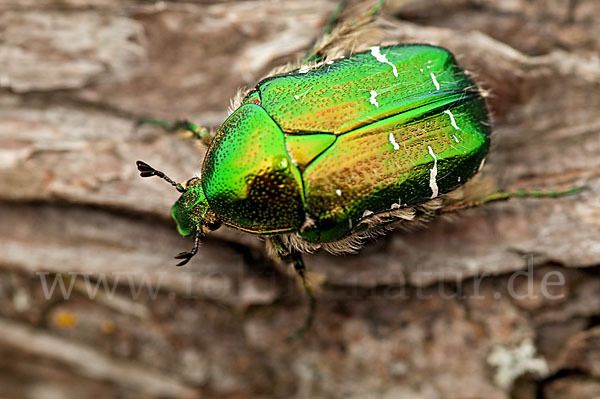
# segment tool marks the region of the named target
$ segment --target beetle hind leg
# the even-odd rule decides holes
[[[487,203],[511,199],[512,198],[556,198],[576,194],[582,191],[584,187],[574,187],[572,188],[560,191],[529,191],[525,190],[509,191],[497,191],[478,199],[462,202],[445,207],[439,210],[439,213],[450,213],[465,209],[481,206]]]
[[[316,308],[316,299],[312,287],[309,282],[306,275],[306,268],[300,252],[295,249],[287,246],[277,237],[271,237],[269,239],[278,256],[283,262],[292,264],[301,282],[306,295],[309,301],[309,307],[307,315],[302,325],[286,338],[286,341],[290,343],[295,341],[310,329],[314,320]]]

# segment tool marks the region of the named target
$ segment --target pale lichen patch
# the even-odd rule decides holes
[[[496,368],[494,379],[496,384],[506,390],[510,389],[518,377],[527,373],[534,373],[545,378],[549,373],[549,368],[547,362],[543,357],[536,355],[536,349],[530,339],[525,339],[518,347],[509,347],[497,345],[487,357],[487,362]]]

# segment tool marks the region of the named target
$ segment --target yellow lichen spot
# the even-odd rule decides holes
[[[67,329],[75,327],[78,323],[76,315],[69,311],[62,310],[53,315],[52,319],[52,323],[57,327]]]
[[[116,327],[116,326],[113,320],[112,320],[107,319],[102,322],[101,327],[102,332],[106,334],[110,334],[114,332]]]

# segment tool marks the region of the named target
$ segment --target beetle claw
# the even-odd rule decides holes
[[[180,262],[175,266],[182,266],[188,263],[189,261],[195,254],[190,252],[182,252],[173,258],[178,259],[182,259],[184,260]]]

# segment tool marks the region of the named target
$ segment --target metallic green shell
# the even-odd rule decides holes
[[[226,223],[245,230],[265,234],[276,232],[298,232],[309,242],[332,242],[353,234],[358,224],[370,214],[422,204],[463,184],[477,172],[488,150],[490,131],[486,106],[476,86],[456,63],[451,53],[441,48],[425,45],[401,45],[389,47],[375,47],[368,51],[311,69],[302,69],[264,79],[245,99],[243,104],[222,126],[210,148],[203,169],[202,183],[210,206]],[[279,171],[276,167],[278,160],[285,160],[289,163]],[[253,190],[262,194],[249,199]],[[265,182],[260,176],[270,176]]]
[[[462,94],[467,87],[476,92],[474,84],[456,64],[451,53],[442,48],[424,45],[401,45],[389,47],[374,47],[368,51],[312,69],[301,69],[288,73],[267,78],[259,83],[256,88],[261,100],[261,105],[285,133],[345,133],[378,120],[439,100],[439,95],[445,93]]]
[[[446,110],[434,106],[421,108],[379,121],[338,137],[335,143],[309,165],[303,173],[303,180],[305,185],[306,211],[316,223],[300,233],[307,240],[313,242],[331,242],[347,236],[370,213],[378,213],[418,205],[455,189],[476,173],[489,146],[487,135],[479,133],[485,126],[479,123],[486,115],[484,108],[473,108],[472,104],[463,103]],[[450,114],[453,118],[458,130],[450,124]]]
[[[281,233],[297,230],[304,220],[303,198],[301,177],[299,171],[293,164],[287,152],[283,134],[277,125],[261,107],[253,104],[248,104],[240,107],[225,121],[218,131],[206,155],[202,170],[202,186],[211,210],[217,214],[224,223],[242,230],[257,233]]]

